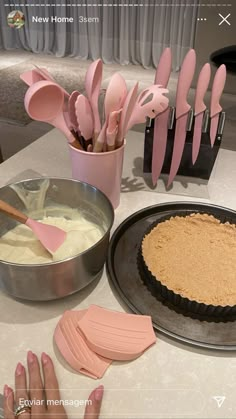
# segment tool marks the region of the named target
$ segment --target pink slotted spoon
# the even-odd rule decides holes
[[[151,118],[155,118],[158,114],[163,112],[167,108],[169,103],[168,98],[163,94],[168,93],[168,89],[163,88],[158,85],[152,85],[142,91],[139,95],[137,99],[132,113],[127,126],[127,131],[134,125],[140,123],[144,123],[147,117]]]
[[[47,225],[32,219],[28,217],[23,213],[0,199],[0,211],[4,213],[8,216],[16,220],[21,223],[26,225],[30,228],[46,250],[53,254],[53,253],[57,251],[59,247],[63,244],[68,234],[63,230],[55,226]]]

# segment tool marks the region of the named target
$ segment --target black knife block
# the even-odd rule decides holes
[[[211,147],[210,140],[210,126],[207,127],[207,132],[202,134],[200,147],[198,157],[194,165],[192,163],[192,145],[194,125],[194,117],[191,131],[187,131],[185,146],[177,175],[202,179],[209,180],[213,168],[222,140],[222,134],[217,136],[213,147]],[[150,121],[150,126],[146,126],[145,133],[144,154],[143,173],[151,173],[152,161],[153,138],[155,118]],[[168,129],[168,134],[166,150],[164,162],[161,174],[169,174],[170,170],[173,147],[175,132],[175,127],[176,121],[175,121],[172,129]]]

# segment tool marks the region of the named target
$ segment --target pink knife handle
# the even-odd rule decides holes
[[[167,87],[172,67],[172,57],[171,50],[170,48],[166,48],[163,52],[160,58],[157,68],[155,78],[155,84],[159,84],[163,87]]]
[[[195,116],[205,111],[206,107],[205,103],[204,102],[204,97],[206,92],[209,85],[211,74],[211,68],[209,63],[206,63],[202,68],[199,74],[198,80],[197,83],[195,99]]]
[[[196,54],[194,49],[191,49],[186,55],[183,61],[179,75],[177,88],[176,101],[176,119],[188,112],[190,110],[191,106],[188,104],[187,99],[188,92],[190,88],[194,74],[196,63]]]
[[[213,82],[211,98],[210,111],[210,116],[211,118],[222,111],[222,108],[219,103],[221,95],[222,95],[225,84],[226,78],[226,67],[223,63],[218,69],[216,72]]]

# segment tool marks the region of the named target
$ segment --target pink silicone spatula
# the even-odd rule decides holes
[[[75,105],[75,111],[79,128],[81,132],[81,133],[85,140],[89,140],[93,137],[94,127],[92,111],[92,109],[88,100],[85,96],[81,94],[77,98]]]
[[[118,132],[118,128],[119,116],[121,112],[121,108],[120,110],[111,112],[109,116],[108,124],[106,132],[107,150],[110,151],[114,150],[115,146],[115,140]]]
[[[127,95],[127,88],[126,83],[124,79],[119,73],[115,73],[111,78],[106,91],[105,100],[104,102],[105,114],[106,119],[108,119],[111,112],[116,111],[117,111],[123,107],[124,102]]]
[[[200,147],[201,138],[202,132],[202,125],[204,113],[206,109],[206,106],[204,102],[204,97],[210,82],[211,71],[210,64],[206,63],[202,68],[199,75],[195,95],[195,104],[194,106],[195,120],[193,137],[192,150],[192,162],[194,165],[197,159]]]
[[[169,187],[178,171],[182,156],[185,143],[186,133],[186,127],[188,118],[188,114],[191,107],[187,101],[187,96],[190,88],[194,73],[196,64],[196,54],[194,49],[191,49],[186,55],[183,61],[179,75],[177,87],[176,102],[176,124],[175,131],[174,144],[171,165],[168,181],[167,187]]]
[[[59,228],[54,226],[44,224],[28,217],[20,211],[16,209],[4,201],[0,200],[0,211],[4,213],[8,216],[18,221],[23,224],[27,225],[30,228],[41,243],[50,253],[54,253],[64,242],[67,236],[66,232]]]
[[[111,135],[111,128],[108,127],[109,120],[109,116],[110,116],[112,112],[119,111],[123,105],[127,94],[127,87],[124,79],[119,73],[115,73],[111,78],[111,79],[106,92],[104,104],[105,112],[105,122],[95,144],[94,149],[95,152],[101,152],[103,148],[104,144],[106,140],[106,130],[108,129],[109,132],[110,152],[112,147],[111,143],[113,142],[113,132]]]
[[[168,93],[168,90],[161,87],[157,85],[153,85],[148,88],[144,89],[139,95],[135,103],[133,111],[129,120],[127,126],[126,130],[128,130],[134,125],[140,123],[144,123],[147,117],[152,118],[156,117],[159,113],[163,112],[168,106],[168,98],[164,96],[164,93]]]
[[[64,100],[64,96],[63,92],[60,87],[56,84],[52,82],[46,81],[40,81],[32,85],[27,91],[24,100],[25,108],[28,114],[32,119],[41,121],[46,122],[54,126],[62,131],[70,143],[77,148],[81,148],[81,147],[78,141],[76,141],[73,135],[70,131],[65,121],[63,113]]]
[[[92,109],[94,121],[94,142],[95,142],[101,129],[101,124],[98,106],[98,100],[100,92],[102,79],[103,64],[101,59],[98,59],[91,64],[88,68],[85,78],[85,87],[88,98]]]
[[[124,103],[121,114],[120,119],[118,130],[118,136],[117,134],[116,144],[117,148],[121,146],[123,144],[124,136],[127,131],[127,129],[128,123],[134,108],[137,97],[138,89],[138,82],[136,82],[136,83],[127,95],[125,100]]]
[[[154,186],[156,184],[161,172],[163,166],[166,149],[167,140],[168,132],[168,127],[169,113],[170,109],[169,106],[166,110],[159,114],[155,120],[154,127],[153,141],[152,160],[152,181]],[[160,85],[165,88],[167,87],[172,67],[172,56],[170,48],[166,48],[163,52],[160,58],[156,73],[155,80],[155,84]]]
[[[219,119],[219,114],[222,110],[222,107],[220,105],[220,99],[224,89],[226,78],[226,67],[223,63],[217,70],[213,81],[211,97],[210,110],[210,116],[211,120],[210,127],[210,133],[211,147],[213,147],[216,137]]]

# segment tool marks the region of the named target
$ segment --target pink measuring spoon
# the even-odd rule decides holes
[[[88,98],[92,109],[94,121],[94,140],[95,142],[101,129],[101,124],[99,112],[98,107],[98,102],[100,91],[102,79],[103,64],[101,59],[98,59],[91,64],[88,68],[85,78],[85,87]]]
[[[70,131],[65,121],[63,113],[64,99],[64,95],[60,87],[56,84],[52,82],[46,81],[40,81],[32,85],[27,91],[24,100],[25,108],[28,114],[32,119],[48,123],[61,130],[64,134],[70,143],[74,143],[72,145],[78,148],[82,148],[77,140],[76,141],[73,135]]]
[[[23,213],[0,199],[0,211],[4,213],[8,216],[16,220],[21,223],[26,225],[30,228],[41,243],[50,253],[54,253],[64,242],[67,236],[66,232],[59,228],[54,226],[44,224],[28,217]]]

